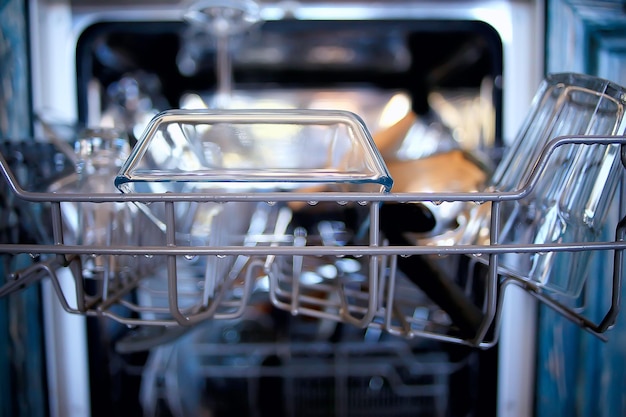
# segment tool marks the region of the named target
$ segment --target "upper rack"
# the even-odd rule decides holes
[[[625,219],[620,206],[613,239],[548,243],[501,243],[500,238],[506,225],[502,208],[507,202],[520,202],[532,195],[560,149],[565,147],[624,146],[625,136],[584,136],[555,137],[544,146],[524,185],[513,191],[422,193],[385,193],[369,191],[233,191],[222,193],[156,192],[127,194],[82,192],[66,193],[23,190],[4,157],[0,154],[0,167],[10,193],[21,203],[39,205],[50,219],[51,239],[41,243],[0,243],[0,253],[10,255],[28,254],[33,261],[24,268],[16,268],[0,288],[1,297],[46,278],[50,279],[64,309],[73,313],[108,317],[131,326],[146,325],[189,326],[204,320],[239,317],[254,295],[266,294],[274,306],[296,314],[323,320],[332,320],[381,330],[405,337],[422,337],[486,348],[496,344],[505,291],[512,286],[519,287],[600,339],[616,320],[620,300]],[[518,275],[502,264],[502,259],[512,254],[541,255],[580,252],[612,253],[611,303],[598,323],[586,318],[577,304],[532,279]],[[428,202],[436,204],[459,202],[489,213],[488,243],[455,244],[438,243],[389,244],[388,234],[381,231],[381,210],[389,203],[408,205]],[[133,227],[142,231],[139,238],[122,242],[109,240],[93,243],[77,240],[68,235],[67,216],[76,215],[76,207],[112,207],[107,213],[118,213],[120,204],[130,207],[147,207],[164,215],[157,224],[140,209],[133,218]],[[180,239],[178,207],[210,205],[225,207],[244,205],[251,220],[243,231],[225,234],[235,238],[212,242]],[[418,259],[429,273],[418,279],[397,265],[407,259]],[[441,268],[441,264],[456,265],[453,274]],[[347,228],[346,224],[354,222],[364,230]],[[300,210],[310,211],[303,221]],[[587,279],[585,285],[597,284]]]

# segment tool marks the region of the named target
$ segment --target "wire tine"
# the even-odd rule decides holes
[[[397,264],[397,255],[391,255],[390,258],[390,268],[389,277],[387,281],[388,289],[387,287],[386,302],[385,315],[384,322],[386,328],[391,328],[392,324],[392,306],[394,305],[395,289],[396,280]]]
[[[292,301],[291,313],[294,315],[298,315],[298,309],[300,302],[299,300],[300,296],[300,285],[302,276],[303,260],[303,256],[299,255],[293,255],[292,278],[292,291],[291,295]],[[306,246],[306,230],[303,228],[299,228],[294,231],[294,240],[293,245],[296,247],[302,247]]]

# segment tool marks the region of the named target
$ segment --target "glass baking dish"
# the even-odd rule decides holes
[[[247,190],[292,190],[306,186],[321,185],[331,191],[349,191],[382,192],[390,190],[392,181],[367,129],[361,119],[352,112],[335,110],[305,110],[274,109],[270,110],[168,110],[157,115],[148,126],[116,178],[115,183],[122,192],[137,192],[217,190],[223,192]]]
[[[340,202],[282,199],[273,202],[272,193],[290,196],[335,193],[379,194],[391,191],[392,180],[367,128],[359,117],[349,111],[276,109],[266,110],[171,110],[160,113],[150,123],[115,178],[115,184],[122,193],[135,195],[176,193],[182,197],[170,206],[164,202],[134,202],[163,231],[164,241],[158,243],[191,249],[263,246],[299,246],[305,233],[307,246],[325,246],[325,240],[319,237],[315,224],[320,214],[357,219],[346,235],[359,236],[358,229],[368,228],[369,203],[352,201]],[[259,267],[260,260],[246,254],[227,254],[177,257],[177,271],[189,270],[188,265],[193,263],[196,274],[198,296],[195,306],[185,307],[187,311],[211,310],[211,301],[224,305],[235,299],[234,304],[242,308],[253,291],[280,292],[285,286],[267,285],[269,271],[276,271],[275,265],[296,262],[302,257],[272,256],[263,259],[265,267]],[[377,286],[377,271],[373,271],[363,286],[365,313],[346,310],[347,320],[365,325],[373,313],[370,289]],[[343,294],[343,284],[338,277],[331,285]],[[277,301],[278,307],[289,309],[289,297]],[[242,310],[238,308],[228,310],[230,315],[236,315]],[[307,284],[303,282],[298,291],[307,292]],[[154,262],[168,262],[155,256]],[[247,270],[252,263],[255,272]]]

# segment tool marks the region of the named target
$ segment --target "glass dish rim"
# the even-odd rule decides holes
[[[115,186],[121,191],[127,193],[125,185],[130,184],[162,182],[219,184],[238,183],[261,183],[270,184],[287,180],[292,183],[306,184],[379,184],[382,192],[389,192],[393,184],[393,180],[382,157],[372,137],[363,120],[356,113],[346,110],[304,109],[171,109],[160,112],[152,118],[115,177]],[[339,124],[347,125],[353,130],[364,155],[368,160],[373,173],[343,172],[331,169],[315,169],[296,171],[285,177],[285,170],[274,169],[274,173],[282,176],[273,175],[253,170],[232,169],[230,176],[228,170],[212,170],[211,175],[197,171],[182,173],[153,170],[153,173],[143,172],[137,168],[147,151],[156,131],[163,125],[178,122],[202,125],[207,124],[235,122],[239,124],[253,124],[257,123],[270,124],[326,125]],[[333,175],[313,176],[311,172],[323,172]]]

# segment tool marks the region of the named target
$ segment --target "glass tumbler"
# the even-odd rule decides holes
[[[49,191],[60,194],[86,194],[93,195],[118,192],[114,185],[114,179],[120,167],[130,152],[130,147],[127,137],[114,129],[106,128],[91,128],[80,131],[74,144],[75,162],[75,172],[51,184]],[[67,201],[61,203],[65,232],[64,236],[66,244],[109,246],[132,244],[134,238],[133,225],[137,209],[128,203],[92,203]],[[86,278],[108,279],[131,273],[133,263],[130,257],[83,256],[83,273]]]
[[[532,192],[520,200],[502,202],[498,224],[500,232],[499,244],[550,244],[590,242],[597,240],[621,175],[620,144],[567,144],[554,149]],[[587,75],[571,73],[549,74],[538,89],[524,123],[514,142],[496,169],[488,187],[489,191],[506,192],[519,190],[526,185],[545,146],[551,139],[561,136],[590,135],[612,136],[623,135],[625,130],[624,111],[626,104],[626,90],[610,81]],[[590,251],[539,251],[530,253],[510,253],[500,256],[500,265],[503,272],[534,281],[540,286],[563,295],[575,297],[581,293],[589,269]],[[458,244],[489,244],[490,204],[473,207]]]

